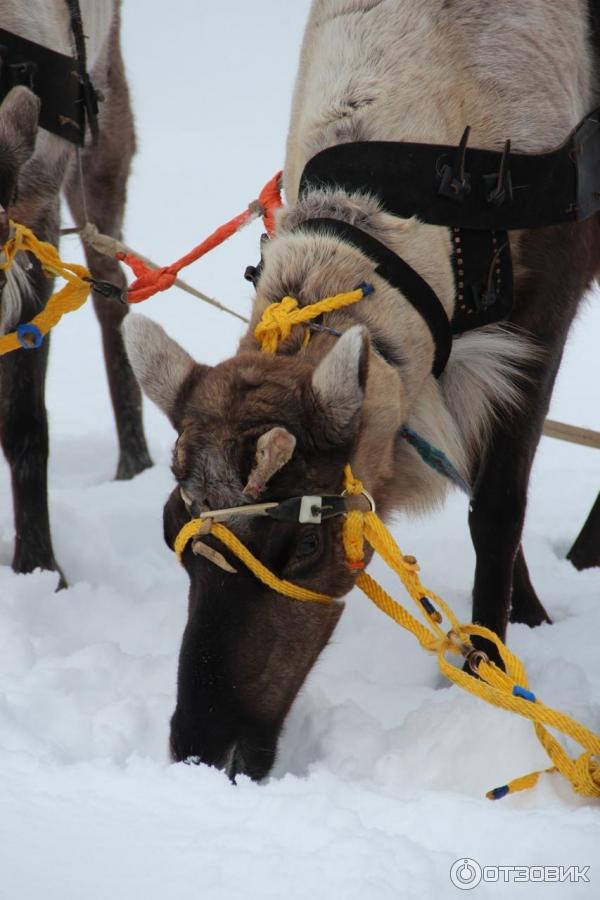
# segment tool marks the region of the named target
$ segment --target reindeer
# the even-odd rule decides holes
[[[98,141],[85,146],[78,161],[74,144],[37,126],[39,114],[46,121],[37,96],[25,85],[14,86],[0,104],[0,153],[2,158],[0,240],[5,243],[9,235],[9,218],[29,226],[39,238],[54,244],[58,242],[60,193],[63,189],[76,222],[82,226],[86,215],[102,231],[118,238],[122,223],[130,161],[135,148],[134,128],[119,41],[120,7],[118,0],[82,0],[81,10],[87,42],[88,63],[94,82],[104,98],[100,109]],[[24,573],[39,568],[60,571],[55,559],[51,541],[47,496],[48,427],[44,399],[44,386],[50,338],[38,349],[27,352],[22,349],[0,358],[0,441],[11,470],[16,533],[13,570]],[[125,353],[120,327],[127,307],[94,291],[93,302],[100,323],[110,389],[116,420],[120,451],[116,478],[129,479],[151,464],[142,428],[141,394]],[[1,29],[73,57],[69,12],[66,0],[36,0],[25,5],[15,0],[1,0]],[[5,279],[2,272],[1,322],[4,333],[29,320],[44,306],[53,290],[52,280],[45,276],[36,260],[20,259]],[[86,245],[85,254],[92,278],[126,288],[125,279],[116,260],[100,256]],[[10,54],[3,61],[3,85],[12,67]],[[36,90],[35,72],[31,86]]]
[[[343,235],[350,225],[401,257],[435,292],[449,320],[458,306],[450,229],[388,213],[374,191],[301,183],[306,163],[327,148],[358,141],[411,141],[456,146],[469,125],[471,146],[501,150],[510,137],[513,150],[536,154],[556,147],[593,106],[592,61],[586,2],[551,3],[535,0],[523,6],[510,0],[314,0],[304,39],[291,116],[284,181],[288,205],[278,216],[275,236],[264,246],[250,326],[235,356],[212,368],[197,362],[154,322],[136,314],[123,325],[128,355],[145,393],[164,411],[178,433],[172,464],[177,484],[164,509],[165,537],[170,546],[186,520],[202,511],[297,496],[340,493],[344,465],[348,462],[375,500],[381,516],[400,509],[421,512],[442,503],[450,483],[423,461],[404,436],[406,425],[445,453],[472,491],[469,524],[476,555],[472,618],[504,637],[509,619],[532,626],[550,620],[530,581],[521,542],[529,474],[569,326],[598,266],[598,220],[510,232],[515,297],[508,319],[456,336],[445,371],[437,379],[432,372],[438,348],[424,317],[381,273],[375,260]],[[356,575],[345,566],[338,519],[300,525],[239,516],[228,524],[245,544],[276,575],[341,599],[327,605],[293,602],[264,587],[210,535],[197,538],[182,556],[190,580],[189,611],[179,659],[177,703],[171,723],[172,759],[207,763],[260,780],[270,771],[284,719],[305,678],[335,628]],[[290,294],[302,306],[363,283],[375,286],[370,298],[327,315],[306,344],[306,329],[296,326],[274,355],[260,352],[253,332],[267,306]]]

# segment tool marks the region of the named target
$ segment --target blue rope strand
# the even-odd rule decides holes
[[[435,447],[413,430],[407,426],[403,426],[401,430],[401,434],[414,448],[424,462],[440,474],[449,479],[461,489],[468,497],[472,497],[471,488],[460,475],[448,458],[441,450]]]

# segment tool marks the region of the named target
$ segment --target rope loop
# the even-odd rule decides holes
[[[283,172],[279,171],[268,181],[259,194],[258,201],[262,210],[261,215],[262,215],[265,228],[269,237],[273,236],[275,229],[275,217],[276,213],[283,205],[281,194]]]
[[[91,290],[90,274],[84,266],[62,261],[56,248],[47,242],[39,240],[31,230],[25,226],[11,221],[11,235],[3,247],[4,260],[0,265],[0,270],[7,271],[13,264],[17,253],[22,252],[30,253],[38,259],[43,271],[51,277],[59,276],[65,280],[65,285],[50,298],[45,308],[29,322],[20,324],[13,332],[0,336],[0,356],[18,349],[34,350],[42,345],[44,336],[54,327],[65,313],[73,311],[85,303]]]
[[[589,751],[583,753],[573,761],[572,776],[572,783],[575,790],[581,795],[591,797],[600,797],[600,762]]]

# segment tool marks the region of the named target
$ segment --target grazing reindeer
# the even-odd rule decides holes
[[[568,330],[581,297],[595,274],[599,234],[596,220],[510,232],[515,299],[506,324],[471,330],[456,339],[445,371],[440,375],[441,340],[430,320],[377,259],[394,250],[435,293],[447,319],[457,312],[462,293],[460,264],[455,282],[452,258],[460,260],[460,247],[447,228],[407,216],[392,215],[378,198],[378,190],[412,191],[409,180],[369,187],[370,150],[381,152],[381,145],[367,144],[360,189],[301,180],[307,162],[326,149],[351,142],[424,141],[456,147],[468,124],[470,146],[501,150],[510,137],[513,151],[536,154],[559,145],[592,106],[591,59],[585,2],[516,4],[510,0],[315,0],[306,31],[292,113],[284,177],[288,208],[281,213],[257,274],[252,323],[235,356],[213,368],[197,363],[157,325],[138,315],[125,322],[126,345],[134,370],[148,396],[166,413],[179,434],[172,467],[178,484],[164,508],[165,536],[170,545],[190,515],[249,502],[341,492],[343,465],[349,461],[384,516],[397,509],[422,511],[442,501],[449,483],[423,461],[405,437],[405,425],[443,451],[473,490],[469,522],[477,557],[472,618],[504,637],[511,607],[513,620],[533,625],[549,620],[531,584],[521,546],[528,477]],[[341,615],[342,604],[295,603],[265,588],[211,536],[198,537],[182,558],[190,578],[189,613],[180,654],[177,705],[171,724],[171,751],[175,760],[190,758],[261,778],[270,770],[283,721],[299,689]],[[345,564],[339,518],[316,526],[237,516],[230,525],[243,542],[276,575],[339,598],[353,586],[354,576]],[[302,306],[352,288],[369,281],[375,292],[355,305],[326,314],[306,344],[306,330],[296,326],[274,354],[260,352],[253,331],[267,306],[291,294]],[[462,190],[467,179],[459,163],[449,189]],[[499,187],[506,188],[506,152],[502,157]],[[490,272],[499,272],[496,262],[508,245],[494,252]]]
[[[104,98],[99,115],[99,139],[81,151],[81,177],[73,143],[38,127],[38,112],[43,123],[51,118],[43,103],[53,104],[54,98],[46,96],[42,104],[26,86],[13,86],[0,105],[0,201],[1,205],[0,240],[8,239],[8,217],[29,226],[39,238],[57,244],[59,233],[59,199],[63,187],[75,220],[83,225],[85,215],[105,233],[118,237],[121,229],[130,161],[136,145],[119,41],[120,5],[116,0],[86,0],[80,5],[87,43],[87,60],[94,82]],[[20,350],[0,358],[0,440],[11,469],[16,533],[13,567],[16,572],[29,572],[36,568],[57,569],[51,541],[47,500],[48,429],[44,399],[44,385],[50,337],[39,349],[28,352]],[[101,326],[105,357],[120,446],[117,478],[130,478],[151,464],[142,428],[140,393],[124,350],[120,328],[127,307],[94,292],[93,301]],[[13,0],[0,0],[1,29],[69,56],[73,56],[73,35],[66,0],[34,0],[26,4]],[[3,331],[12,331],[19,322],[28,321],[44,306],[52,292],[52,281],[43,274],[37,261],[17,260],[2,288],[1,307]],[[125,287],[125,280],[117,262],[84,248],[92,278]],[[2,61],[2,84],[10,84],[11,58],[9,52]],[[59,109],[62,89],[71,90],[75,72],[66,73],[71,84],[57,86]],[[37,88],[35,71],[31,87]],[[7,39],[0,35],[0,46]]]

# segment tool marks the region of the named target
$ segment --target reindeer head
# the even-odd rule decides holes
[[[178,483],[164,509],[165,538],[171,547],[181,526],[200,511],[241,505],[260,495],[260,501],[279,500],[304,494],[340,493],[344,465],[350,458],[358,431],[368,366],[368,341],[364,328],[354,325],[339,339],[322,335],[329,348],[315,366],[302,355],[280,357],[247,350],[213,368],[198,364],[155,323],[139,315],[129,315],[123,330],[132,366],[146,394],[166,413],[179,434],[173,457],[173,471]],[[188,548],[182,559],[190,578],[189,615],[180,655],[177,705],[171,725],[171,747],[174,760],[195,759],[260,778],[271,768],[282,723],[305,677],[334,629],[343,608],[339,600],[326,605],[290,600],[264,587],[237,559],[208,534],[201,543],[222,556],[225,567]],[[319,525],[286,524],[263,518],[240,518],[227,523],[254,555],[278,576],[317,591],[340,597],[352,587],[353,577],[345,565],[338,519]]]

